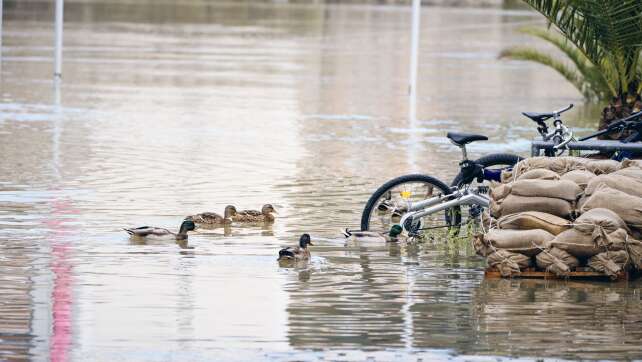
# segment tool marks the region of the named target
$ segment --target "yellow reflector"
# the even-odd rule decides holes
[[[402,198],[406,199],[411,197],[412,193],[408,191],[403,191],[401,192],[400,193]]]

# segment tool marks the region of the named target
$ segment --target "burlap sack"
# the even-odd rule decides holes
[[[594,173],[584,170],[574,170],[564,174],[559,178],[562,180],[571,181],[577,184],[581,189],[585,189],[588,183],[591,179],[595,177]]]
[[[593,178],[588,184],[585,190],[585,195],[591,196],[600,185],[605,185],[609,187],[626,193],[633,196],[642,197],[642,182],[628,176],[613,174],[604,174]]]
[[[523,180],[519,179],[511,184],[511,194],[514,195],[530,197],[545,197],[556,198],[574,202],[582,192],[581,188],[575,183],[571,181],[554,180],[531,179]]]
[[[602,228],[607,233],[611,233],[621,228],[627,230],[628,229],[624,221],[614,212],[608,209],[602,208],[596,208],[588,211],[577,218],[573,224],[573,227],[577,230],[585,234],[592,235],[599,232],[598,228]]]
[[[536,263],[539,268],[560,276],[566,275],[579,265],[579,261],[576,257],[561,249],[554,247],[543,251],[536,256]]]
[[[549,213],[561,217],[567,218],[572,214],[573,210],[572,203],[562,199],[545,197],[526,197],[514,195],[511,194],[502,200],[497,200],[491,199],[490,208],[491,213],[494,217],[498,218],[502,216],[517,213],[528,211],[537,211]]]
[[[532,169],[519,176],[517,180],[537,179],[548,180],[559,180],[560,176],[556,173],[547,169]]]
[[[512,183],[501,183],[491,182],[490,187],[490,198],[493,200],[502,200],[508,196],[511,192],[512,188]]]
[[[538,254],[547,244],[555,238],[555,236],[548,232],[540,229],[528,230],[506,230],[492,229],[484,236],[484,240],[493,247],[497,249],[501,249],[526,255],[531,256]]]
[[[520,273],[521,270],[531,266],[531,258],[527,256],[505,250],[498,250],[488,255],[487,260],[488,265],[497,269],[503,277],[509,277]]]
[[[613,160],[607,159],[605,160],[592,160],[586,163],[585,166],[587,170],[597,175],[608,174],[619,170],[621,166],[620,162]]]
[[[587,258],[608,250],[623,250],[628,236],[626,230],[619,229],[609,234],[603,233],[597,238],[590,234],[583,233],[573,228],[566,231],[558,235],[550,242],[550,246],[558,248],[566,251],[572,255],[579,258]]]
[[[629,261],[629,256],[626,250],[621,250],[617,251],[609,251],[598,254],[588,259],[587,265],[592,269],[596,271],[601,272],[615,279],[620,272],[624,271]]]
[[[642,242],[636,240],[631,237],[627,238],[626,249],[628,253],[631,263],[637,270],[642,270]]]
[[[477,234],[473,236],[473,247],[477,255],[481,256],[486,257],[495,251],[495,250],[489,243],[485,238],[484,234]]]
[[[629,195],[621,191],[617,190],[601,185],[592,194],[581,207],[581,212],[584,213],[592,209],[599,208],[605,208],[614,212],[622,218],[629,227],[642,228],[642,198]]]
[[[633,167],[642,169],[642,160],[634,160],[626,159],[621,162],[621,168],[626,168]]]
[[[500,176],[501,183],[508,183],[514,181],[513,173],[512,169],[510,170],[502,170]]]
[[[533,157],[521,161],[516,164],[513,169],[513,176],[516,178],[528,171],[534,169],[548,169],[561,175],[573,170],[580,169],[586,169],[585,164],[591,160],[578,157]]]
[[[497,220],[497,225],[499,229],[523,230],[540,229],[544,230],[554,235],[557,235],[571,227],[571,222],[557,216],[542,212],[530,211],[520,213],[507,215]]]
[[[619,175],[629,177],[634,179],[638,181],[642,181],[642,169],[641,169],[637,167],[626,167],[628,168],[623,168],[611,174],[612,175]]]

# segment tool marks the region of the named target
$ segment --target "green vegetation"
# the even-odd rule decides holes
[[[642,89],[642,64],[639,59],[642,46],[642,1],[638,0],[525,0],[523,1],[546,17],[549,23],[548,29],[528,27],[520,31],[544,40],[557,48],[564,54],[566,59],[562,59],[530,47],[514,47],[503,50],[499,57],[520,60],[533,61],[553,68],[578,89],[588,101],[609,103],[602,113],[602,127],[614,120],[623,117],[642,108],[640,96]]]

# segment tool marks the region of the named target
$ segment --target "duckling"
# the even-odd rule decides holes
[[[401,234],[403,230],[400,225],[393,225],[389,233],[387,234],[377,232],[367,231],[358,231],[346,229],[342,230],[342,234],[349,240],[353,241],[368,242],[395,242],[404,241],[399,239],[405,239]]]
[[[200,226],[210,227],[215,226],[221,226],[231,224],[233,219],[232,219],[237,213],[236,207],[229,205],[225,207],[224,213],[224,217],[218,214],[213,212],[206,212],[198,214],[187,216],[185,220],[190,220],[199,225]]]
[[[281,262],[282,261],[301,261],[310,259],[311,255],[309,250],[307,247],[308,245],[312,245],[309,234],[302,234],[299,241],[299,246],[294,247],[290,247],[284,248],[279,251],[279,256],[277,260]]]
[[[245,210],[237,212],[235,216],[232,217],[232,221],[240,223],[252,223],[265,222],[269,223],[274,222],[275,218],[276,217],[272,214],[277,212],[271,204],[264,204],[261,211],[255,210]]]
[[[176,240],[187,240],[188,236],[187,232],[195,230],[196,226],[191,220],[184,220],[181,225],[178,233],[175,233],[169,230],[164,228],[145,226],[140,227],[136,228],[123,228],[130,236],[135,236],[143,238],[147,237],[160,238],[173,238]]]

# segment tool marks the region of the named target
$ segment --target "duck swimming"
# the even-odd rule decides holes
[[[274,222],[275,218],[274,213],[278,213],[271,204],[264,204],[261,211],[255,210],[248,210],[238,211],[232,218],[233,222],[243,223]]]
[[[401,234],[403,230],[400,225],[393,225],[389,233],[387,234],[377,232],[369,231],[358,231],[346,229],[342,230],[342,234],[346,237],[347,241],[372,242],[396,242],[403,241]]]
[[[301,261],[310,259],[311,255],[309,250],[307,247],[308,245],[312,245],[309,234],[303,234],[300,238],[298,246],[294,247],[290,247],[284,248],[279,251],[279,256],[277,260],[281,262],[282,261]]]
[[[224,213],[224,217],[218,214],[213,212],[206,212],[198,214],[187,216],[186,219],[192,221],[196,224],[200,226],[219,226],[231,224],[233,219],[232,219],[237,213],[236,207],[229,205],[225,207]]]
[[[176,240],[187,240],[188,236],[187,232],[195,230],[196,226],[191,220],[184,220],[181,225],[178,233],[175,233],[169,230],[164,228],[145,226],[140,227],[136,228],[123,228],[129,235],[144,238],[148,237],[168,239],[172,238]]]

